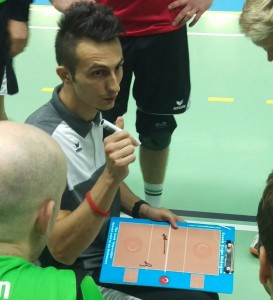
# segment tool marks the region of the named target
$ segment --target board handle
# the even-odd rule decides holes
[[[234,266],[235,250],[235,246],[233,241],[227,240],[226,243],[226,252],[225,259],[224,272],[228,274],[230,274],[234,273]]]

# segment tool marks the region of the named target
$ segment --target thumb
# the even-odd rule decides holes
[[[115,125],[116,123],[116,126],[122,129],[124,129],[124,121],[123,117],[119,116],[116,120]]]

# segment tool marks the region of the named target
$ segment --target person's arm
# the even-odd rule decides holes
[[[58,261],[68,265],[73,264],[80,255],[95,239],[104,221],[104,217],[95,212],[89,205],[86,199],[72,212],[64,211],[60,211],[56,222],[48,243],[48,247],[53,257]],[[119,186],[119,182],[114,180],[104,172],[99,179],[90,192],[92,198],[97,207],[104,211],[108,211],[111,205]]]
[[[104,217],[93,210],[85,199],[73,212],[61,211],[56,222],[49,240],[48,247],[53,257],[57,260],[65,264],[72,264],[79,256],[93,241],[97,235],[104,221]],[[103,211],[108,211],[121,182],[128,174],[128,165],[135,160],[134,150],[136,145],[127,132],[123,131],[109,136],[104,139],[106,159],[106,167],[102,174],[90,192],[92,198],[95,205]]]
[[[132,216],[132,211],[134,206],[137,201],[142,200],[132,192],[126,184],[127,183],[123,182],[120,185],[121,203],[121,208],[122,212],[130,216]]]
[[[178,13],[173,21],[173,26],[183,26],[187,22],[193,18],[193,19],[189,25],[190,26],[194,26],[198,21],[204,12],[209,9],[212,4],[213,0],[177,0],[169,4],[168,9],[170,10],[174,10]]]
[[[9,52],[10,57],[13,57],[22,52],[26,46],[29,35],[28,25],[30,4],[32,3],[32,0],[7,0],[8,10],[8,21],[7,28],[9,36],[10,47]]]
[[[137,204],[137,217],[145,219],[149,219],[155,221],[165,221],[170,223],[173,228],[178,228],[177,224],[175,223],[183,221],[180,217],[174,214],[169,210],[165,208],[155,208],[146,203],[144,203],[139,206]],[[134,194],[124,182],[120,184],[121,199],[122,211],[127,214],[131,216],[132,216],[132,213],[133,209],[137,202],[141,200],[141,199]]]

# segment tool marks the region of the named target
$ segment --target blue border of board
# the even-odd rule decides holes
[[[113,266],[116,244],[118,237],[119,227],[121,223],[150,224],[169,227],[171,224],[164,222],[154,222],[149,220],[128,218],[123,218],[113,217],[111,219],[102,267],[100,279],[100,282],[122,284],[128,284],[144,286],[151,286],[163,288],[170,288],[193,289],[190,286],[191,273],[186,273],[160,270],[144,269],[138,269],[138,278],[136,283],[128,283],[123,281],[124,273],[126,268]],[[203,289],[193,288],[196,290],[207,291],[221,293],[232,293],[233,291],[234,272],[226,272],[225,266],[226,258],[228,254],[227,243],[232,243],[234,247],[235,237],[235,228],[231,226],[223,226],[208,224],[206,224],[179,222],[177,226],[182,227],[195,228],[207,230],[220,230],[219,259],[219,275],[205,275],[205,284]],[[158,279],[164,277],[168,278],[168,284],[162,285]]]

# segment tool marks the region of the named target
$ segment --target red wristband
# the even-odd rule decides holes
[[[100,208],[96,205],[91,197],[91,196],[90,192],[87,192],[86,195],[86,199],[89,205],[93,211],[103,217],[106,217],[110,215],[110,211],[105,211]]]

